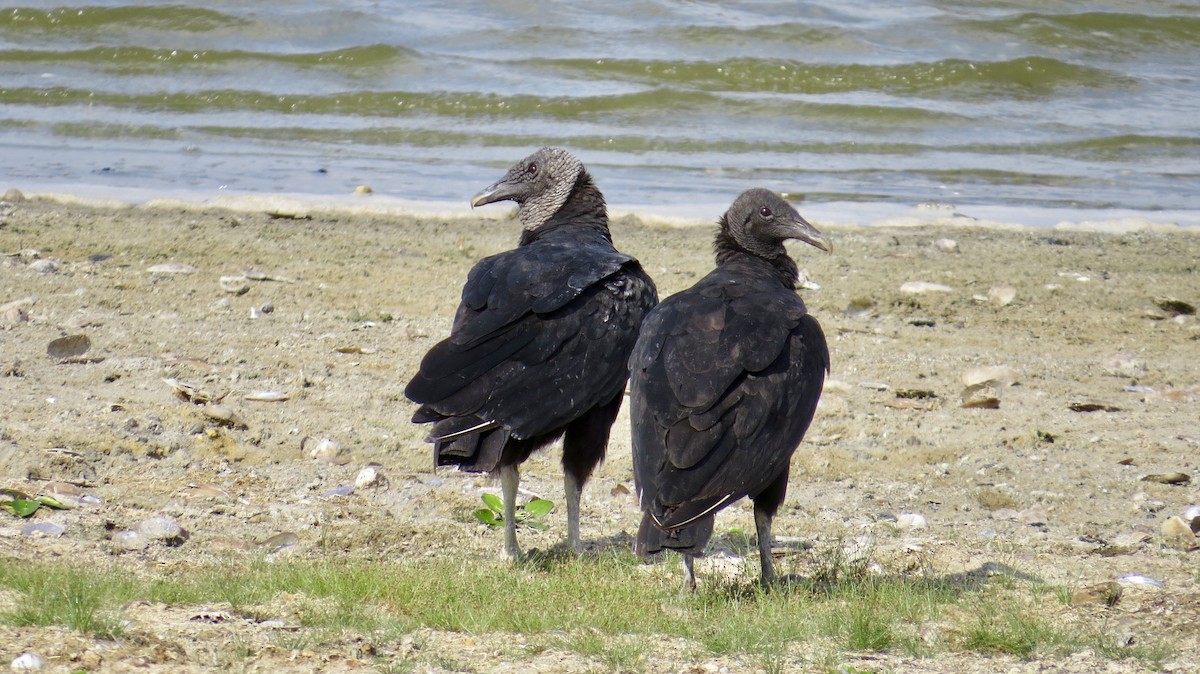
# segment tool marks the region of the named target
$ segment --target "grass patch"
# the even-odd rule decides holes
[[[697,595],[678,597],[678,579],[650,573],[628,553],[597,557],[545,557],[520,566],[489,560],[441,560],[390,562],[307,560],[242,563],[236,573],[217,563],[163,573],[141,569],[136,574],[121,566],[84,568],[54,561],[35,564],[0,560],[0,586],[16,597],[0,615],[0,623],[35,626],[58,625],[103,638],[121,636],[121,607],[134,599],[182,607],[222,604],[241,615],[260,620],[286,613],[288,623],[299,622],[299,631],[275,636],[276,645],[311,648],[339,635],[358,634],[377,643],[396,642],[420,628],[477,635],[523,634],[541,649],[554,648],[584,655],[603,671],[647,672],[657,638],[679,638],[698,654],[745,656],[767,671],[784,671],[795,665],[806,644],[831,654],[890,651],[926,658],[950,651],[1013,655],[1020,658],[1057,657],[1087,649],[1110,658],[1162,661],[1171,651],[1157,644],[1120,645],[1103,623],[1062,621],[1062,591],[1006,578],[964,580],[867,573],[865,565],[828,558],[813,566],[819,572],[765,592],[756,585],[754,569],[735,579],[705,578]],[[246,658],[252,649],[248,643],[231,655]]]

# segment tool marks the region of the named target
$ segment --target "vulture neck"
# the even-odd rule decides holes
[[[782,244],[778,244],[778,253],[769,257],[757,252],[753,252],[740,245],[732,236],[721,230],[717,235],[715,243],[716,260],[718,267],[727,267],[750,270],[754,273],[767,274],[789,289],[796,290],[799,275],[796,263],[787,253]]]
[[[582,234],[599,235],[611,244],[612,240],[608,225],[606,206],[603,196],[586,171],[581,171],[571,191],[562,205],[546,222],[532,229],[523,229],[519,245],[525,246],[556,232],[570,232],[575,236]]]

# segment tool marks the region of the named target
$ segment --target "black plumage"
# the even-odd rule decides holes
[[[506,553],[515,558],[520,555],[515,528],[515,502],[519,480],[518,466],[536,450],[562,437],[569,546],[579,552],[579,492],[604,456],[611,426],[621,406],[628,375],[627,361],[643,319],[657,301],[655,286],[635,258],[618,252],[611,241],[604,198],[579,160],[561,148],[544,148],[513,166],[499,181],[474,196],[472,206],[507,200],[516,201],[523,228],[518,247],[480,260],[469,273],[449,337],[429,350],[404,394],[420,405],[412,421],[433,424],[428,440],[434,444],[435,465],[456,465],[465,470],[499,473],[503,491]]]
[[[631,417],[635,475],[643,516],[634,549],[643,557],[667,548],[683,553],[687,571],[686,586],[695,589],[693,558],[701,554],[712,534],[715,513],[746,495],[753,500],[764,586],[775,579],[771,556],[771,521],[785,497],[790,459],[812,420],[830,362],[825,335],[796,292],[798,268],[783,246],[786,239],[797,239],[829,252],[831,243],[779,196],[766,189],[752,189],[740,195],[720,220],[715,242],[717,267],[695,285],[664,300],[647,317],[631,358]]]

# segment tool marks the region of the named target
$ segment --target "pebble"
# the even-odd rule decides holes
[[[158,274],[182,274],[193,273],[199,270],[195,267],[186,263],[174,262],[169,262],[154,265],[148,268],[146,272]]]
[[[10,669],[14,672],[24,672],[37,671],[42,669],[44,665],[44,660],[36,654],[31,652],[25,652],[13,660],[10,665]]]
[[[1200,533],[1200,505],[1192,505],[1187,508],[1184,513],[1183,516],[1184,521],[1189,523],[1193,532],[1196,533]]]
[[[266,548],[268,554],[277,552],[285,548],[291,547],[299,544],[300,541],[299,536],[291,532],[284,532],[279,534],[274,535],[262,542],[262,547]]]
[[[1149,474],[1140,479],[1143,481],[1172,485],[1184,485],[1190,482],[1191,478],[1189,474],[1177,472],[1172,473],[1158,474]]]
[[[359,488],[382,487],[387,487],[387,480],[383,473],[380,465],[372,463],[363,467],[355,478],[355,487]]]
[[[358,185],[354,190],[355,195],[368,195],[373,193],[373,189],[368,185]]]
[[[220,287],[226,292],[236,295],[242,295],[250,291],[250,287],[249,280],[244,276],[222,276],[219,280]]]
[[[900,292],[911,294],[923,294],[933,292],[953,292],[953,288],[944,284],[922,281],[912,281],[903,283],[900,287]]]
[[[62,337],[55,339],[48,343],[47,348],[47,355],[57,360],[63,360],[84,355],[91,347],[91,340],[85,335],[79,334]]]
[[[13,204],[23,202],[26,200],[26,196],[18,189],[14,188],[10,188],[3,194],[3,201]]]
[[[1173,516],[1165,519],[1160,527],[1160,532],[1169,544],[1173,545],[1177,545],[1186,549],[1190,549],[1196,542],[1196,537],[1189,523],[1185,522],[1183,518],[1177,516]]]
[[[327,491],[320,496],[323,498],[330,498],[340,496],[348,496],[354,492],[354,485],[341,485],[339,486]]]
[[[1147,362],[1130,353],[1123,352],[1113,354],[1106,358],[1102,362],[1103,373],[1108,376],[1135,378],[1145,375],[1149,370]]]
[[[310,457],[315,460],[331,463],[345,463],[340,446],[334,441],[326,437],[320,441],[310,453]]]
[[[1016,289],[1011,286],[1004,285],[991,288],[987,295],[988,301],[997,306],[1003,307],[1009,304],[1015,299],[1016,293]]]
[[[20,529],[21,533],[26,536],[33,538],[55,538],[60,536],[65,532],[62,526],[49,522],[40,522],[23,525]]]
[[[28,312],[21,306],[7,306],[0,314],[0,322],[11,325],[15,325],[21,323],[28,322],[29,318]]]
[[[183,528],[172,518],[165,516],[156,516],[141,522],[138,529],[141,534],[149,538],[162,541],[166,543],[179,542],[185,535]]]
[[[1112,581],[1107,581],[1082,588],[1073,594],[1071,601],[1072,605],[1104,604],[1109,607],[1115,606],[1121,599],[1123,591],[1119,583]]]
[[[48,274],[57,273],[60,268],[59,264],[54,260],[50,259],[39,259],[29,264],[28,269],[40,274]]]
[[[913,513],[902,513],[897,518],[897,526],[909,529],[924,529],[928,527],[928,523],[925,517],[919,514]]]
[[[950,253],[957,253],[959,249],[956,241],[949,238],[940,238],[935,240],[933,245],[937,249],[943,252]]]
[[[145,549],[148,544],[147,539],[136,531],[130,530],[123,530],[116,533],[112,536],[112,542],[118,549],[129,551],[140,551]]]
[[[219,403],[210,403],[201,408],[201,412],[209,419],[220,425],[235,428],[245,429],[248,425],[229,407]]]

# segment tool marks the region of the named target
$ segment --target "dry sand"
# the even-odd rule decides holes
[[[128,564],[164,569],[217,555],[257,555],[270,536],[296,534],[290,555],[382,559],[454,554],[495,560],[502,536],[468,520],[488,479],[430,468],[430,454],[401,391],[421,355],[447,332],[465,274],[475,259],[513,245],[519,226],[507,217],[456,217],[316,211],[303,220],[187,206],[101,207],[37,199],[0,208],[0,486],[38,493],[49,480],[73,482],[101,502],[32,517],[63,527],[62,536],[27,537],[23,522],[0,511],[0,560],[121,558]],[[1200,304],[1200,231],[1091,232],[987,228],[966,218],[948,218],[913,227],[831,227],[835,254],[792,248],[813,286],[801,292],[828,336],[834,368],[809,436],[794,459],[790,491],[775,528],[780,538],[824,545],[867,537],[879,557],[894,565],[909,557],[935,574],[1002,573],[1073,587],[1139,574],[1161,581],[1163,590],[1130,584],[1116,609],[1062,607],[1062,613],[1110,610],[1113,633],[1173,642],[1169,672],[1200,669],[1200,551],[1159,533],[1164,520],[1200,502],[1196,485],[1147,482],[1145,475],[1200,472],[1200,326],[1183,303]],[[0,627],[0,665],[31,649],[50,661],[50,670],[208,671],[219,667],[229,633],[188,620],[199,608],[144,607],[127,611],[130,639],[111,645],[66,630]],[[640,258],[665,296],[692,283],[711,268],[711,224],[669,226],[625,216],[612,223],[617,247]],[[594,545],[624,541],[638,521],[630,468],[628,418],[621,414],[606,461],[584,494],[583,536]],[[888,654],[865,654],[855,667],[881,671],[1134,671],[1139,666],[1084,653],[1048,663],[956,653],[918,662]],[[298,655],[273,647],[265,629],[245,624],[240,639],[252,652],[239,662],[249,671],[373,670],[350,637]],[[121,553],[112,536],[158,514],[171,517],[190,533],[184,545]],[[245,426],[224,427],[175,396],[163,379],[175,379],[220,397]],[[461,635],[427,633],[426,649],[491,672],[486,636],[470,647]],[[522,487],[562,502],[556,448],[527,463]],[[725,532],[754,530],[749,505],[740,504],[720,515],[712,559],[698,565],[700,575],[721,573]],[[964,372],[997,365],[1010,370],[970,399],[996,395],[999,408],[963,407]],[[581,671],[599,665],[561,652],[509,664],[515,669]],[[365,464],[380,464],[390,487],[361,487],[349,496],[322,496],[356,478]],[[63,364],[47,355],[50,341],[79,333],[91,339],[89,351]],[[548,533],[522,533],[525,547],[550,547],[561,537],[566,517],[556,510]],[[343,452],[333,463],[309,457],[324,438]],[[745,662],[716,659],[692,665],[753,671]],[[285,392],[283,403],[245,400],[256,391]],[[945,289],[914,293],[901,290],[909,281],[942,284]],[[925,518],[924,529],[898,525],[907,513]],[[190,272],[154,273],[164,263],[188,264]],[[653,647],[650,672],[663,666],[662,644]]]

